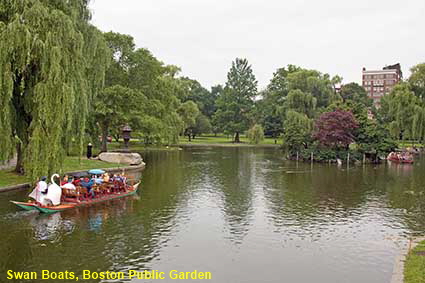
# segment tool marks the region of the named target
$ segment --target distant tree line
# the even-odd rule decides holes
[[[324,159],[333,158],[341,151],[348,150],[350,144],[355,144],[358,152],[377,155],[391,150],[398,139],[423,141],[425,136],[425,63],[413,67],[411,77],[395,87],[391,93],[382,99],[382,106],[379,110],[374,108],[364,89],[356,83],[345,84],[339,92],[336,87],[343,78],[291,65],[277,69],[265,90],[258,90],[258,84],[251,66],[246,59],[237,58],[231,65],[225,84],[206,88],[195,80],[179,75],[180,69],[176,66],[164,64],[145,48],[137,48],[131,36],[112,32],[103,33],[90,23],[90,13],[87,0],[63,1],[33,0],[29,1],[1,1],[0,6],[0,102],[3,107],[0,117],[0,161],[9,160],[15,153],[18,158],[16,171],[34,177],[61,169],[63,157],[74,152],[82,155],[85,144],[100,141],[100,151],[107,151],[107,139],[111,135],[118,139],[122,125],[129,124],[136,135],[146,144],[177,144],[180,136],[185,136],[190,140],[204,133],[232,135],[234,143],[240,142],[241,135],[246,133],[252,142],[259,143],[264,136],[282,139],[285,151],[291,157],[321,151]],[[368,119],[368,111],[374,116]]]

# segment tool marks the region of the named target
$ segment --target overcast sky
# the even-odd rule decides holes
[[[91,4],[94,24],[103,31],[112,31],[132,35],[138,47],[148,48],[157,58],[167,64],[173,64],[182,68],[182,75],[188,76],[199,81],[207,88],[218,83],[225,83],[227,73],[233,60],[237,57],[247,58],[251,64],[261,88],[265,87],[277,68],[292,64],[321,71],[332,75],[339,74],[344,78],[344,82],[361,82],[361,68],[380,69],[386,65],[400,62],[405,78],[411,66],[425,61],[425,0],[357,0],[353,1],[331,0],[179,0],[93,0]]]

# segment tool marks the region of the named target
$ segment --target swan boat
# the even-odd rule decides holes
[[[140,182],[133,185],[118,187],[114,184],[109,184],[116,187],[116,190],[106,184],[102,187],[94,187],[91,189],[96,191],[96,197],[89,196],[86,189],[78,188],[71,193],[68,190],[62,189],[62,195],[60,204],[56,205],[46,205],[39,202],[32,202],[30,201],[26,202],[10,201],[20,208],[28,211],[37,210],[42,213],[50,214],[78,207],[85,206],[114,199],[126,197],[137,193]],[[52,185],[61,188],[54,182],[53,178],[60,175],[54,174],[51,179],[52,183],[49,187],[49,191]]]

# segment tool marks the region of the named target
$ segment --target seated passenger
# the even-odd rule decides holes
[[[92,179],[96,184],[100,184],[103,183],[103,178],[99,177],[95,175],[95,177],[94,175]]]
[[[108,183],[110,181],[110,177],[108,173],[106,172],[107,173],[103,174],[103,182]]]
[[[79,186],[81,181],[81,180],[78,176],[74,176],[73,179],[72,183],[76,186]]]
[[[86,178],[83,179],[80,183],[81,186],[87,189],[88,193],[91,193],[92,197],[95,197],[95,194],[93,190],[92,191],[92,187],[95,183],[93,179],[89,180],[90,179],[86,177]]]
[[[43,204],[45,195],[47,194],[48,187],[46,181],[47,177],[45,176],[43,176],[37,184],[33,191],[30,193],[29,197],[33,198],[36,201]]]
[[[63,179],[60,183],[60,186],[62,186],[68,183],[69,178],[68,175],[65,175]]]

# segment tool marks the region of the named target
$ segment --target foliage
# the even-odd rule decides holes
[[[384,120],[389,124],[389,128],[394,138],[398,138],[400,135],[404,139],[413,137],[414,122],[415,112],[420,104],[420,99],[411,91],[410,86],[406,83],[402,83],[395,86],[389,95],[384,96],[381,100],[381,104],[380,115],[382,115]],[[418,121],[416,121],[415,125],[418,125]],[[415,118],[419,120],[419,117]]]
[[[249,129],[247,135],[250,142],[251,143],[255,144],[259,144],[264,138],[264,131],[260,124],[255,124],[254,126]]]
[[[341,87],[340,95],[344,102],[351,101],[362,104],[366,107],[371,107],[373,102],[368,96],[367,93],[364,88],[356,83],[352,82],[353,83],[346,84]]]
[[[219,124],[222,130],[235,134],[235,142],[240,142],[239,137],[240,133],[248,129],[251,112],[254,104],[253,98],[257,95],[257,83],[251,67],[246,59],[241,59],[237,58],[232,64],[232,66],[227,76],[228,80],[222,94],[217,100],[217,111],[215,115],[215,122]]]
[[[205,115],[201,114],[199,114],[196,118],[195,126],[193,127],[192,132],[192,137],[195,138],[195,136],[200,135],[206,133],[211,133],[212,129],[212,126],[209,120]]]
[[[264,130],[264,134],[271,137],[276,138],[283,132],[283,122],[280,111],[279,106],[271,102],[271,97],[263,94],[263,99],[256,101],[255,106],[258,118],[257,117],[256,121],[260,121],[261,125],[263,125]]]
[[[288,74],[287,78],[288,88],[290,90],[298,89],[304,93],[308,93],[312,95],[316,99],[317,103],[316,105],[318,108],[325,107],[330,104],[334,101],[339,99],[339,96],[335,92],[333,86],[333,82],[328,74],[323,74],[315,70],[300,69],[298,71]]]
[[[425,100],[425,63],[421,63],[421,64],[416,65],[411,68],[411,75],[408,80],[408,82],[410,85],[412,90],[415,94],[417,96],[423,100],[424,98]]]
[[[178,112],[183,122],[184,128],[184,134],[188,136],[190,142],[192,134],[192,131],[196,124],[196,119],[199,114],[200,114],[197,104],[192,101],[186,101],[185,103],[181,104],[181,105],[178,110]]]
[[[348,145],[354,141],[354,130],[358,128],[358,123],[352,113],[347,111],[337,110],[336,111],[323,113],[315,122],[315,130],[313,134],[313,138],[319,141],[321,145],[332,148],[336,149],[341,147],[348,148]]]
[[[308,146],[310,140],[312,125],[311,121],[306,115],[289,109],[286,113],[285,126],[283,137],[283,148],[288,154],[292,156],[296,154],[296,152],[300,151]]]
[[[397,144],[395,142],[390,136],[389,130],[375,120],[366,120],[365,122],[361,123],[356,136],[356,142],[358,146],[358,149],[360,152],[374,154],[375,158],[380,155],[385,155],[389,152],[394,150],[397,148]]]
[[[0,159],[5,160],[14,152],[13,147],[16,140],[18,157],[17,171],[24,171],[30,176],[34,177],[41,174],[52,173],[60,168],[66,149],[69,145],[70,135],[74,137],[82,152],[83,139],[90,102],[103,84],[105,70],[108,64],[108,50],[101,33],[88,23],[90,15],[86,0],[66,1],[68,2],[36,0],[32,1],[14,1],[12,6],[7,0],[0,3],[0,104],[4,106],[0,119]]]
[[[301,90],[297,89],[295,90],[291,90],[286,98],[284,105],[285,110],[286,109],[290,109],[306,115],[310,118],[312,118],[314,114],[315,109],[317,100],[311,94],[302,92]]]
[[[188,83],[188,96],[184,98],[182,102],[190,100],[194,102],[198,105],[198,108],[202,114],[206,117],[210,119],[216,111],[216,106],[215,104],[217,96],[217,91],[209,91],[201,85],[198,81],[187,78],[181,78]]]
[[[134,90],[120,85],[115,85],[110,87],[105,88],[95,101],[94,106],[95,111],[94,116],[101,130],[102,136],[102,151],[106,151],[106,142],[110,126],[113,125],[117,128],[130,121],[131,116],[135,114],[135,110],[140,105],[143,95]]]

